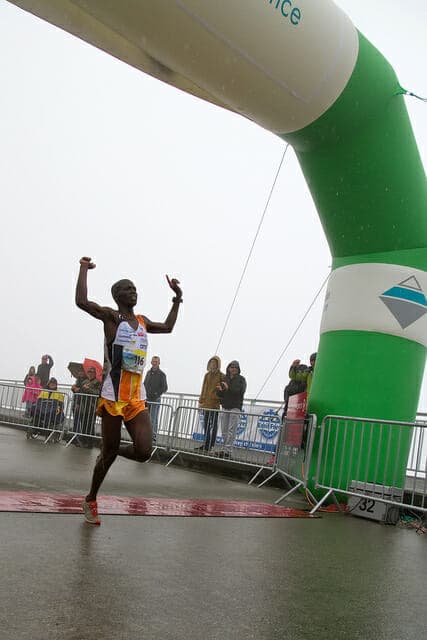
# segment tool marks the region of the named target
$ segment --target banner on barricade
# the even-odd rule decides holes
[[[284,421],[278,448],[276,463],[278,468],[295,478],[302,478],[306,452],[307,429],[308,425],[306,417],[307,399],[307,393],[305,392],[290,396],[286,415]]]
[[[284,423],[284,445],[292,451],[295,456],[299,449],[303,448],[304,440],[304,430],[307,402],[307,393],[303,392],[289,397],[288,407]]]
[[[243,408],[240,417],[235,440],[233,446],[240,448],[253,449],[267,451],[275,451],[279,432],[281,427],[281,419],[276,409],[261,407],[256,407],[256,414],[253,407],[247,407],[252,410],[249,412]],[[192,433],[193,439],[200,441],[204,439],[204,420],[203,411],[200,411],[198,420],[195,426],[196,430]],[[223,439],[221,432],[221,412],[219,412],[218,419],[218,435],[216,439],[216,444],[223,444]]]

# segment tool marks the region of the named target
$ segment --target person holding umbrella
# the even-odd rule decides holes
[[[96,410],[97,400],[102,386],[101,377],[102,367],[97,361],[85,359],[80,370],[80,374],[72,388],[74,395],[73,402],[74,424],[75,433],[80,435],[76,435],[71,441],[73,445],[91,448],[94,444]]]

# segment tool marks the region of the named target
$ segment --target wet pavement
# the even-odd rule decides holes
[[[0,631],[2,640],[171,639],[201,638],[205,640],[252,639],[353,639],[398,640],[424,636],[427,621],[425,603],[425,581],[427,562],[427,538],[409,530],[336,514],[325,514],[316,519],[125,516],[104,515],[101,527],[89,527],[79,515],[0,513],[1,556]],[[0,426],[0,490],[84,494],[97,451],[26,440],[23,432]],[[103,486],[104,495],[213,500],[238,500],[271,503],[284,492],[279,488],[249,486],[239,481],[153,462],[142,465],[118,459]],[[306,508],[301,498],[285,505]]]

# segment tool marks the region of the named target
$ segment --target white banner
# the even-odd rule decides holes
[[[352,330],[381,332],[405,338],[427,346],[427,301],[425,295],[427,288],[427,272],[410,267],[383,263],[364,263],[342,267],[333,271],[329,280],[321,324],[320,333],[341,330]]]

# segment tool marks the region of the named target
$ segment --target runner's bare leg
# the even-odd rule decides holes
[[[102,436],[101,453],[98,455],[93,473],[92,481],[89,493],[86,497],[86,501],[95,501],[99,489],[109,469],[118,455],[119,451],[121,435],[121,426],[122,418],[119,416],[111,416],[104,408],[102,418]]]
[[[145,462],[150,458],[152,451],[152,428],[148,409],[137,414],[132,420],[124,423],[132,439],[132,444],[121,444],[118,454],[128,459],[140,462]]]

